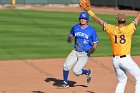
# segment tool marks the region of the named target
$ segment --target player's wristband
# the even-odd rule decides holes
[[[88,13],[90,16],[94,16],[95,14],[93,11],[89,10]]]

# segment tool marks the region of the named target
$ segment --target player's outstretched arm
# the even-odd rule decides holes
[[[135,21],[135,25],[137,25],[139,23],[140,19],[140,12],[138,12],[138,13],[134,20]]]
[[[89,7],[86,7],[85,9],[92,18],[98,23],[103,26],[105,21],[100,18],[97,16],[95,14]]]

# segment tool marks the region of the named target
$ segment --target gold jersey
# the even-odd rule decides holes
[[[130,54],[131,50],[131,44],[132,36],[135,30],[135,26],[133,22],[128,25],[120,28],[117,26],[109,24],[106,24],[104,27],[104,29],[107,33],[108,34],[111,41],[112,51],[115,56],[120,56],[128,54]]]

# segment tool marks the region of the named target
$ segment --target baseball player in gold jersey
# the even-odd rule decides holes
[[[125,25],[126,21],[126,19],[125,14],[118,14],[116,17],[118,25],[118,26],[113,25],[108,23],[104,21],[94,14],[94,12],[88,7],[84,8],[81,6],[83,10],[87,11],[92,18],[98,23],[103,26],[104,31],[107,33],[110,39],[112,47],[113,59],[113,64],[116,75],[118,79],[118,84],[116,88],[115,93],[124,93],[125,88],[127,81],[126,71],[127,71],[136,79],[135,92],[136,93],[140,93],[140,69],[136,63],[135,63],[131,57],[130,53],[131,49],[131,44],[132,36],[136,28],[135,28],[140,20],[140,11],[138,14],[135,18],[129,25]]]

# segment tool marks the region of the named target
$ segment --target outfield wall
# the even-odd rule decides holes
[[[80,1],[78,0],[16,0],[16,3],[19,4],[76,4]],[[0,0],[0,4],[12,4],[12,0]]]
[[[118,7],[118,8],[122,7],[126,8],[124,7],[129,8],[136,9],[140,9],[140,0],[91,0],[91,4],[95,6],[105,6]],[[78,4],[79,2],[79,0],[16,0],[16,3],[19,4]],[[0,4],[12,4],[12,0],[0,0]]]
[[[112,7],[116,6],[116,0],[91,0],[91,4],[95,6],[95,5],[98,6],[114,6]]]
[[[123,3],[122,0],[118,0],[118,6],[121,7],[128,7],[129,9],[129,7],[133,9],[138,9],[136,8],[140,9],[140,0],[123,0]]]
[[[91,0],[92,5],[97,6],[111,6],[120,8],[121,7],[126,8],[139,9],[140,9],[140,0]]]

